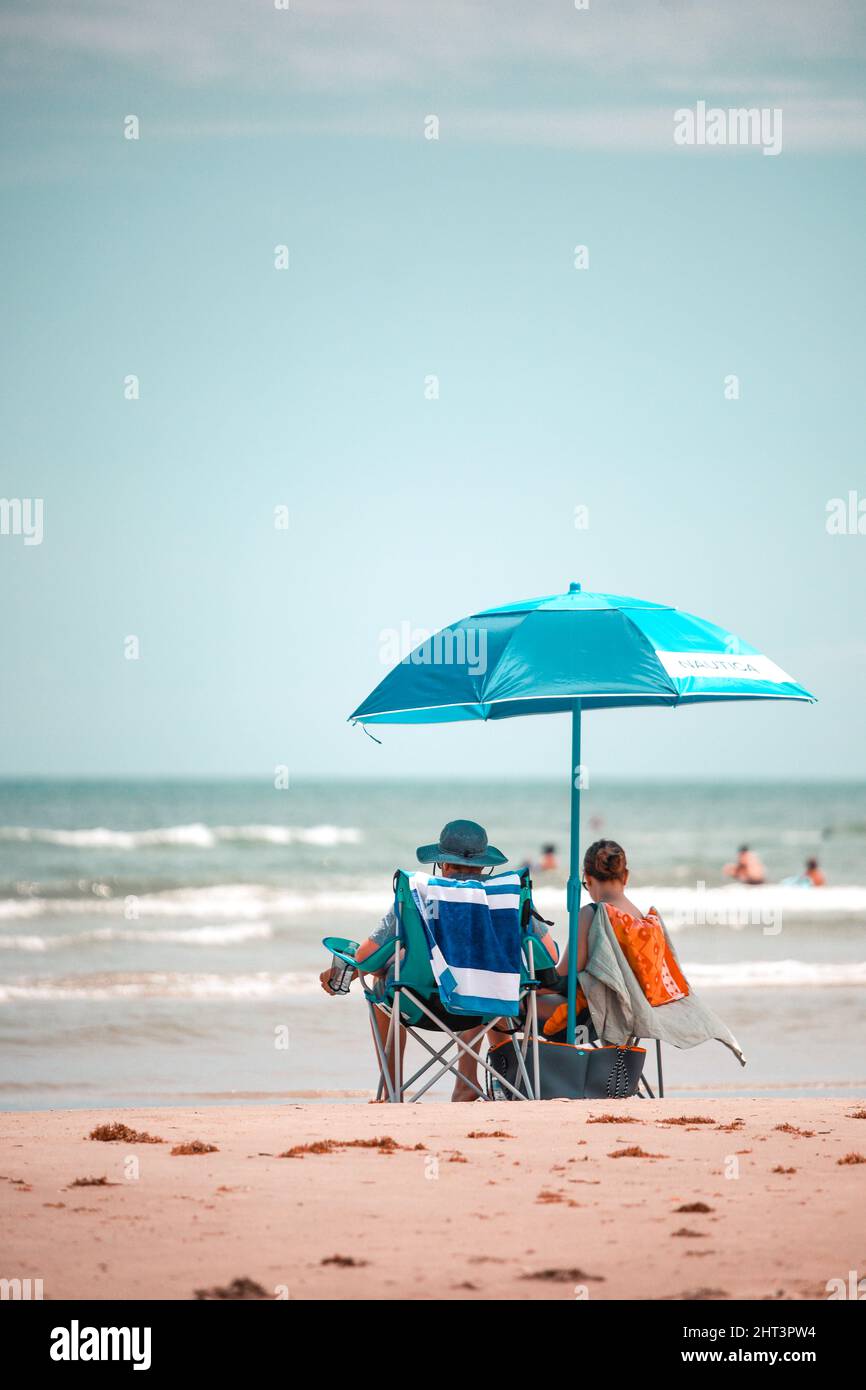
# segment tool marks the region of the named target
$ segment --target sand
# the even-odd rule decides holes
[[[6,1113],[0,1124],[0,1277],[42,1279],[45,1299],[96,1298],[192,1299],[201,1290],[229,1289],[297,1299],[464,1299],[687,1298],[824,1299],[829,1281],[866,1273],[866,1162],[839,1162],[852,1154],[866,1155],[866,1118],[852,1118],[863,1102],[831,1100],[691,1100],[380,1106],[360,1104]],[[90,1130],[113,1120],[163,1138],[164,1144],[91,1141]],[[349,1147],[281,1159],[288,1149],[322,1141],[374,1140],[385,1137],[399,1147]],[[172,1147],[198,1142],[218,1146],[211,1152],[172,1155]],[[665,1120],[692,1116],[711,1123],[669,1124]],[[109,1185],[71,1185],[84,1178],[106,1178]],[[613,1113],[614,1123],[591,1123],[592,1117]]]

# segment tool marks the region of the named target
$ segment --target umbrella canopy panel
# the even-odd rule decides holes
[[[766,656],[733,634],[705,620],[670,607],[614,595],[586,593],[574,587],[568,593],[512,604],[475,614],[439,631],[402,659],[349,718],[366,722],[412,723],[501,718],[572,711],[577,699],[582,709],[691,703],[721,700],[775,699],[814,700],[813,696]]]

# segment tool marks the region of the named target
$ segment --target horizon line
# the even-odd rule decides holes
[[[256,784],[276,790],[272,785],[272,774],[248,773],[169,773],[113,772],[98,774],[69,772],[61,774],[35,773],[0,773],[0,786],[27,783],[59,784],[72,782],[98,784],[127,782],[181,784],[201,783],[218,784]],[[542,786],[568,786],[568,775],[455,775],[398,774],[371,776],[363,774],[305,773],[289,779],[288,791],[294,785],[306,787],[321,783],[369,785],[413,784],[438,785],[471,785],[488,784],[498,786],[536,784]],[[695,776],[672,774],[610,774],[597,779],[596,786],[647,784],[751,786],[766,785],[832,785],[849,786],[866,784],[866,772],[859,775],[798,776],[776,775],[739,776],[735,775]],[[589,795],[594,789],[590,786],[585,789]]]

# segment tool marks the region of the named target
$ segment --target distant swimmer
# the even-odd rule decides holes
[[[551,872],[557,870],[559,866],[555,845],[551,843],[542,846],[540,858],[536,867],[539,871],[546,872]]]
[[[801,874],[781,880],[783,886],[805,888],[826,886],[826,878],[816,858],[811,858],[806,861],[804,870]]]
[[[764,884],[766,875],[764,867],[759,857],[744,844],[739,850],[735,862],[724,866],[724,873],[738,882],[753,886],[758,886]]]
[[[818,863],[817,859],[811,858],[806,861],[804,877],[815,887],[819,887],[826,886],[826,878]]]

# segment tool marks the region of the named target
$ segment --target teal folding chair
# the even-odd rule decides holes
[[[345,938],[327,937],[322,943],[332,954],[357,971],[365,993],[380,1070],[377,1100],[386,1096],[389,1102],[417,1101],[448,1071],[468,1083],[484,1101],[492,1098],[477,1084],[458,1072],[457,1065],[462,1054],[472,1055],[488,1077],[495,1073],[481,1052],[485,1036],[500,1016],[468,1016],[450,1012],[444,1007],[432,969],[427,936],[409,887],[409,874],[399,869],[394,876],[395,908],[398,924],[397,937],[358,964],[354,957],[355,943]],[[520,989],[521,1019],[499,1021],[498,1028],[513,1034],[524,1093],[495,1074],[497,1082],[511,1091],[513,1100],[533,1099],[540,1092],[536,971],[555,964],[531,927],[534,920],[542,921],[532,904],[529,871],[522,871],[519,910],[522,952]],[[402,1077],[401,1038],[402,1028],[428,1054],[422,1065],[408,1077]],[[375,1010],[383,1011],[390,1020],[384,1047],[376,1027]],[[390,967],[383,991],[379,993],[364,978]],[[444,1043],[437,1049],[423,1034],[431,1032],[444,1033]],[[472,1030],[472,1036],[468,1042],[458,1034]],[[389,1052],[394,1056],[393,1068],[389,1063]]]

